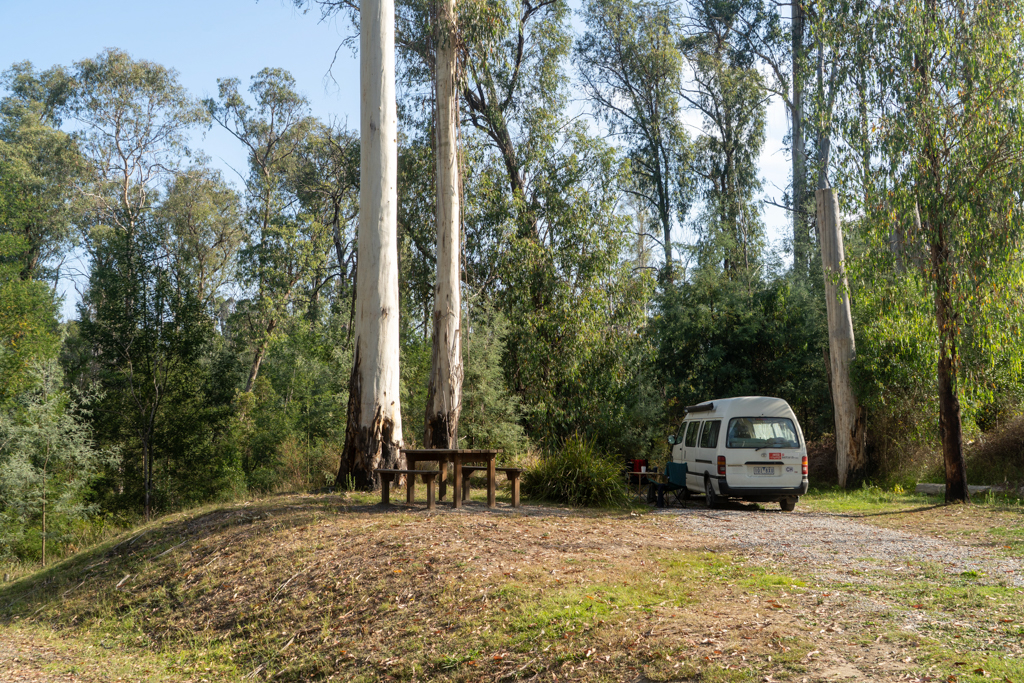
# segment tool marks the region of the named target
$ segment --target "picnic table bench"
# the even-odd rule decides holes
[[[505,474],[512,487],[512,507],[520,507],[520,476],[525,471],[523,468],[509,467],[495,467],[496,472],[500,472]],[[462,473],[463,499],[468,499],[470,494],[470,477],[473,472],[480,471],[485,471],[489,468],[481,466],[462,466]]]
[[[380,475],[382,487],[382,504],[390,504],[390,485],[398,477],[404,474],[407,478],[407,503],[412,503],[414,499],[415,478],[417,475],[422,477],[424,482],[427,486],[427,509],[432,510],[436,509],[434,483],[436,477],[440,474],[439,470],[388,469],[387,469],[375,469],[374,472]]]
[[[452,506],[457,509],[462,507],[464,496],[463,472],[468,463],[487,463],[479,470],[487,470],[488,508],[496,507],[496,469],[495,458],[502,451],[487,449],[401,449],[401,454],[405,457],[408,469],[394,471],[406,474],[407,502],[414,501],[415,475],[422,474],[423,470],[416,469],[417,464],[424,461],[438,463],[438,470],[433,472],[435,476],[439,474],[439,498],[444,499],[447,487],[447,463],[454,464],[454,480]],[[428,482],[428,496],[430,495],[432,480]],[[515,489],[518,484],[518,474],[515,474]],[[386,498],[382,498],[382,502],[386,502]]]

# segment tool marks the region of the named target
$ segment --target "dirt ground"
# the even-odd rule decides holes
[[[352,497],[294,496],[180,515],[74,562],[51,575],[45,589],[31,579],[0,589],[0,681],[203,680],[328,680],[905,681],[985,679],[991,657],[1020,658],[1019,600],[981,612],[971,604],[950,611],[919,596],[929,583],[977,592],[985,582],[919,567],[905,577],[891,566],[836,580],[815,564],[788,559],[715,532],[724,523],[708,518],[701,504],[651,514],[582,512],[548,507],[488,510],[480,503],[429,513],[421,506],[384,508]],[[999,525],[1007,519],[942,509],[864,519],[833,515],[838,535],[862,534],[875,522],[991,555],[994,542],[977,533],[978,524]],[[774,548],[801,541],[801,521],[823,513],[799,508],[789,515],[735,505],[729,523],[772,538]],[[849,559],[835,546],[836,560],[867,561],[860,546]],[[693,530],[698,521],[712,530]]]

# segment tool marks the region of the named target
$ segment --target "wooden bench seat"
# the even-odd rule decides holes
[[[441,474],[439,470],[380,469],[373,471],[380,475],[382,487],[382,504],[390,504],[390,487],[392,482],[401,475],[407,475],[406,493],[407,503],[412,503],[414,499],[415,483],[415,476],[421,476],[427,487],[427,510],[434,510],[436,506],[434,480]]]
[[[523,468],[509,467],[496,467],[494,471],[505,473],[512,486],[512,507],[520,507],[520,476],[525,471]],[[470,477],[473,472],[482,471],[487,471],[487,466],[463,466],[462,471],[463,499],[468,499],[470,494]]]

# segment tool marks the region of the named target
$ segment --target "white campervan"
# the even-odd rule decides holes
[[[705,494],[708,507],[715,507],[722,498],[734,498],[759,502],[779,502],[782,510],[791,511],[808,488],[806,446],[797,418],[785,400],[768,397],[740,397],[715,400],[686,408],[686,415],[676,434],[669,436],[673,462],[686,464],[686,491]]]

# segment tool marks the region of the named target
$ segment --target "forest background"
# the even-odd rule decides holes
[[[826,440],[833,428],[823,279],[812,189],[835,186],[842,205],[857,345],[853,385],[869,419],[868,465],[855,476],[896,483],[934,474],[939,437],[938,378],[950,345],[967,440],[1007,423],[1021,411],[1021,172],[1021,7],[1006,2],[886,3],[820,2],[803,6],[798,25],[773,2],[679,2],[461,2],[462,93],[464,397],[459,439],[464,447],[502,447],[508,459],[528,464],[579,436],[607,457],[665,457],[665,440],[689,403],[731,395],[779,395],[794,407],[808,440]],[[359,140],[343,119],[316,119],[290,72],[272,67],[219,79],[216,93],[190,94],[170,65],[111,48],[53,67],[17,62],[3,72],[0,134],[0,554],[33,561],[83,542],[101,526],[208,501],[297,487],[335,486],[351,369]],[[435,239],[431,4],[405,1],[397,6],[400,77],[399,203],[402,415],[406,445],[422,441],[429,365]],[[762,178],[767,112],[775,101],[790,115],[789,178]],[[203,154],[201,133],[226,134],[246,161],[233,182]],[[296,2],[305,20],[349,21],[354,9],[345,2]],[[80,270],[81,297],[69,321],[60,314],[69,266]],[[769,241],[764,218],[767,203],[787,210],[788,235]],[[934,266],[936,233],[948,238],[949,268]],[[951,325],[936,325],[940,293],[950,294]]]

